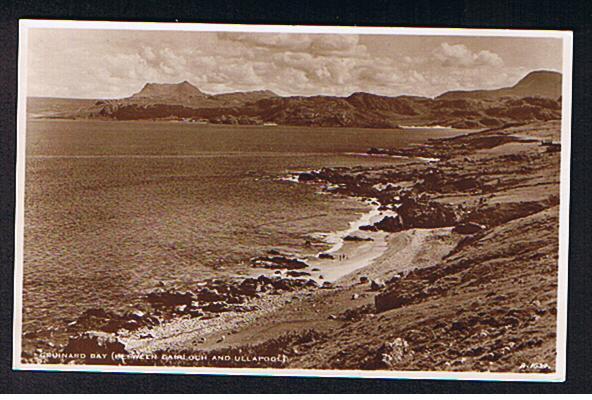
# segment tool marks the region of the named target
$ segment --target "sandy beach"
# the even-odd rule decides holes
[[[345,257],[344,261],[336,260],[316,260],[310,262],[311,268],[321,270],[311,273],[313,279],[334,282],[334,287],[326,290],[291,292],[265,297],[253,303],[261,309],[247,314],[241,313],[225,313],[215,320],[182,319],[166,323],[153,328],[141,329],[128,336],[122,336],[121,340],[126,342],[126,349],[143,353],[164,352],[177,352],[190,348],[197,352],[219,349],[236,344],[256,341],[265,332],[265,337],[269,336],[269,328],[273,325],[273,331],[283,333],[293,329],[313,328],[319,321],[318,316],[312,317],[299,311],[307,304],[325,303],[327,296],[332,296],[339,292],[339,297],[358,291],[358,285],[361,275],[373,280],[383,280],[394,272],[404,272],[414,268],[421,268],[436,263],[455,246],[458,240],[450,235],[451,227],[437,229],[421,229],[389,234],[382,232],[372,235],[375,240],[358,243],[347,243],[332,254],[337,258],[341,255]],[[276,321],[277,315],[285,313],[295,313],[294,319],[284,319],[280,322]],[[392,264],[395,260],[398,268],[393,269]],[[255,274],[266,271],[254,271]],[[325,315],[321,322],[325,322]]]

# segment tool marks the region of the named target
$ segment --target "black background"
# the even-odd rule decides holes
[[[58,1],[0,1],[0,195],[0,296],[0,391],[5,392],[169,392],[207,393],[212,392],[264,392],[279,393],[302,392],[385,392],[389,393],[456,392],[504,393],[509,392],[590,392],[590,360],[592,344],[591,323],[592,307],[589,287],[592,283],[592,266],[590,262],[591,222],[588,212],[592,205],[590,199],[590,154],[592,150],[590,73],[592,47],[592,1],[547,1],[468,0],[428,1],[418,0],[396,1],[340,1],[280,0],[256,1],[239,0],[177,1],[158,0],[142,1],[106,0],[93,2],[80,0]],[[519,383],[350,379],[160,375],[36,372],[12,372],[12,328],[14,229],[18,23],[18,18],[184,22],[254,23],[276,24],[494,28],[559,29],[574,31],[573,105],[571,178],[567,383]]]

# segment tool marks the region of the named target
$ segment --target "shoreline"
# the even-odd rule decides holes
[[[248,124],[202,123],[190,122],[179,120],[155,119],[121,119],[123,120],[104,118],[77,118],[55,117],[49,117],[27,116],[28,120],[32,122],[87,122],[110,123],[136,123],[134,124],[157,123],[201,127],[199,126],[215,127],[222,127],[240,129],[247,129],[266,128],[271,129],[276,128],[297,129],[308,128],[332,130],[339,129],[354,129],[357,131],[386,131],[423,130],[436,132],[441,131],[448,131],[469,132],[481,130],[486,128],[449,127],[441,126],[432,126],[428,125],[422,126],[415,126],[377,127],[365,127],[349,126],[345,127],[337,126],[299,125],[276,124],[278,125]]]
[[[305,255],[293,254],[279,254],[284,257],[305,261],[308,267],[297,271],[298,275],[292,275],[293,271],[289,269],[283,270],[250,267],[247,274],[238,275],[232,279],[226,279],[224,283],[235,284],[244,279],[256,279],[264,276],[271,279],[295,281],[303,279],[316,281],[318,290],[331,289],[349,276],[358,272],[371,265],[385,254],[389,248],[389,234],[385,232],[362,231],[360,227],[371,226],[393,212],[380,203],[378,198],[370,198],[354,193],[338,193],[337,189],[343,189],[343,185],[333,184],[329,181],[317,180],[311,183],[319,188],[318,194],[323,195],[341,194],[369,207],[368,211],[362,213],[349,223],[349,228],[336,231],[310,233],[311,237],[315,237],[330,248]],[[278,295],[274,293],[248,302],[248,307],[253,307],[252,311],[235,313],[226,311],[205,319],[186,319],[184,315],[173,316],[163,319],[156,325],[148,324],[144,325],[142,321],[132,324],[132,330],[124,329],[122,333],[114,332],[116,338],[126,344],[132,350],[142,349],[146,339],[166,343],[168,338],[183,337],[183,332],[191,332],[202,335],[210,335],[223,331],[231,331],[249,324],[261,315],[269,315],[286,304],[286,298],[310,294],[309,289],[297,288]],[[306,184],[311,182],[300,181],[298,177],[302,174],[319,174],[321,170],[290,171],[275,180],[289,183]],[[64,337],[66,331],[69,338],[80,336],[86,332],[62,330],[56,335]],[[78,319],[68,324],[68,327],[75,326],[90,311],[94,313],[95,309],[89,309],[80,315]],[[116,314],[100,309],[99,314],[106,313],[110,319]],[[348,241],[344,238],[354,236],[364,240]],[[145,304],[138,304],[131,312],[144,308]],[[50,341],[51,351],[56,351],[56,345]],[[396,158],[406,158],[413,161],[414,157],[402,156]],[[415,157],[417,161],[426,162],[419,157]],[[381,155],[364,154],[373,157]],[[321,255],[333,257],[324,259]],[[60,347],[67,348],[66,342]],[[178,290],[173,287],[166,290]],[[245,314],[249,314],[249,318],[245,318]],[[98,331],[102,330],[99,324]]]
[[[143,325],[151,315],[142,315],[138,327],[107,332],[108,345],[95,336],[70,336],[68,350],[84,344],[96,350],[118,346],[132,353],[230,355],[285,355],[289,361],[281,365],[253,362],[246,364],[177,361],[130,362],[134,365],[340,369],[533,372],[519,367],[524,356],[548,366],[546,372],[554,370],[554,329],[556,310],[557,197],[559,154],[546,146],[521,139],[526,132],[542,142],[557,138],[559,124],[555,122],[507,128],[501,132],[490,130],[388,151],[406,156],[406,163],[375,167],[324,168],[299,172],[298,178],[284,180],[324,186],[327,192],[363,200],[370,207],[346,229],[324,235],[326,251],[305,257],[275,251],[251,261],[264,267],[266,274],[228,282],[212,279],[189,293],[164,288],[149,295],[167,306],[155,309],[160,322]],[[310,274],[316,267],[324,272],[323,278]],[[361,237],[344,241],[345,235]],[[451,345],[463,341],[463,347]],[[426,162],[425,157],[439,160]]]

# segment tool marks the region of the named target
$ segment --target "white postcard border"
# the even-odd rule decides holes
[[[564,382],[566,377],[568,248],[569,240],[569,221],[572,67],[573,36],[571,31],[544,30],[446,28],[349,27],[335,26],[268,25],[183,23],[47,20],[25,20],[19,20],[17,133],[15,241],[14,303],[13,332],[13,369],[27,371],[141,373],[232,375],[319,377],[413,379],[547,382]],[[473,36],[531,38],[559,38],[563,42],[561,152],[559,244],[557,314],[556,369],[554,373],[501,373],[479,372],[327,370],[254,368],[158,367],[34,364],[21,363],[24,221],[25,151],[26,145],[26,103],[27,83],[26,74],[28,39],[28,30],[41,28],[166,31],[278,33],[357,34],[366,35]]]

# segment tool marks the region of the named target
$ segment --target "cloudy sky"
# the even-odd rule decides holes
[[[434,96],[453,89],[494,88],[512,85],[530,71],[542,69],[561,71],[561,43],[560,39],[480,37],[306,34],[183,32],[57,29],[37,29],[29,30],[28,65],[28,95],[35,96],[86,98],[111,98],[126,97],[140,90],[146,82],[173,83],[187,80],[208,93],[269,89],[281,95],[312,95],[321,94],[345,96],[357,91],[396,96],[404,94]]]

